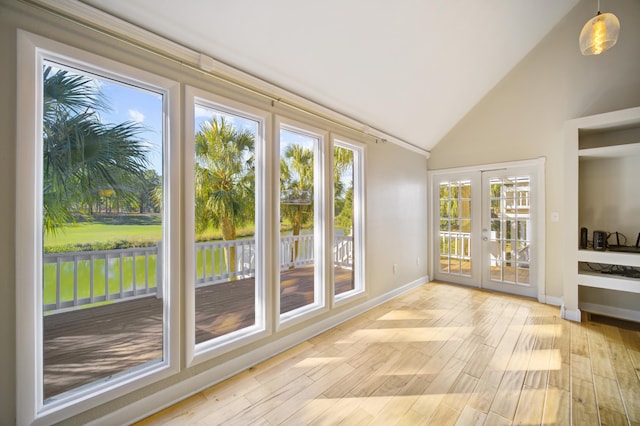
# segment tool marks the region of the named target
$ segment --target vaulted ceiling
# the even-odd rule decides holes
[[[283,0],[82,0],[88,4],[360,121],[425,150],[429,150],[486,94],[577,4],[578,0]]]

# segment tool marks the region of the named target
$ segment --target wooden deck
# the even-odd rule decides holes
[[[145,297],[138,299],[51,315],[44,317],[44,395],[45,399],[77,387],[118,374],[145,363],[162,359],[162,301],[154,297]],[[254,324],[254,278],[249,278],[196,289],[196,342],[201,342]],[[287,312],[313,302],[313,267],[305,267],[281,272],[281,312]],[[335,267],[336,294],[353,289],[352,271]]]

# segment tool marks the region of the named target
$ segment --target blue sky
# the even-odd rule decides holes
[[[125,122],[137,122],[143,129],[138,136],[147,142],[149,150],[148,158],[150,165],[158,174],[162,176],[162,143],[163,121],[162,94],[143,89],[90,76],[110,107],[107,111],[99,111],[100,119],[104,124],[119,124]],[[214,116],[222,116],[240,130],[247,130],[254,134],[258,133],[259,125],[257,121],[223,112],[206,106],[195,105],[194,123],[196,133],[201,127],[202,123],[210,120]],[[280,133],[280,149],[282,154],[288,145],[298,144],[312,149],[317,140],[310,136],[293,131],[282,129]],[[352,176],[343,176],[343,179],[350,179]],[[46,64],[53,65],[56,70],[55,64]]]
[[[100,90],[107,99],[111,110],[100,112],[101,120],[106,123],[117,124],[127,121],[137,122],[145,129],[138,135],[149,144],[149,157],[150,167],[162,176],[162,143],[163,121],[162,95],[157,93],[145,90],[103,81],[100,86]]]

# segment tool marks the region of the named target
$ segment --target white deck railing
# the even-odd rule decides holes
[[[152,247],[80,252],[48,253],[43,256],[45,296],[42,309],[48,313],[106,301],[120,301],[126,299],[155,295],[162,298],[162,273],[161,244]],[[240,240],[202,242],[195,245],[196,259],[196,287],[211,285],[249,277],[255,275],[255,238]],[[313,234],[300,236],[282,236],[280,242],[280,270],[314,264],[314,247]],[[353,264],[353,238],[349,236],[336,236],[333,249],[333,261],[335,266],[351,268]],[[231,259],[229,253],[235,248],[235,268],[231,268]]]
[[[112,300],[126,299],[160,293],[155,283],[162,283],[162,261],[158,257],[158,246],[152,247],[120,249],[99,251],[48,253],[43,255],[45,296],[55,294],[54,300],[44,300],[43,311],[51,311]]]

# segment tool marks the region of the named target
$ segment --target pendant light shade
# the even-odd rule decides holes
[[[598,10],[597,15],[585,24],[580,34],[579,44],[582,55],[598,55],[615,45],[618,39],[620,28],[620,24],[618,19],[613,13],[602,13]]]

